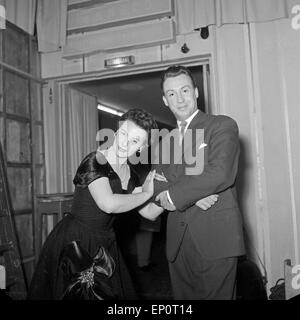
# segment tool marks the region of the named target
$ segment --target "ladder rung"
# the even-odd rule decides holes
[[[13,249],[13,244],[12,242],[8,242],[10,243],[0,244],[0,254],[4,254],[3,253],[12,249]]]

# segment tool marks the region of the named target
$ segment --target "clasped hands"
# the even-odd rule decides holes
[[[155,199],[155,201],[159,201],[161,206],[162,207],[166,210],[171,211],[175,211],[176,207],[169,200],[167,191],[163,191],[157,195]],[[206,210],[210,208],[218,199],[218,194],[214,194],[197,201],[196,204],[199,207],[203,210]],[[167,181],[166,177],[162,174],[155,173],[154,179],[158,181],[167,182]]]

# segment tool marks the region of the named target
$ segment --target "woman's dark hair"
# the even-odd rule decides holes
[[[82,188],[87,187],[89,183],[90,183],[101,176],[101,174],[104,174],[106,170],[109,170],[107,165],[100,165],[97,160],[96,157],[96,152],[92,152],[86,156],[85,157],[81,162],[76,172],[75,176],[73,180],[74,185]]]
[[[151,137],[152,139],[151,130],[154,129],[158,129],[158,126],[151,113],[141,109],[132,109],[130,110],[124,114],[123,114],[119,120],[119,122],[122,122],[127,120],[131,121],[141,128],[145,130],[147,132],[148,136],[148,144],[150,147],[151,143]]]
[[[191,80],[194,87],[195,89],[196,87],[196,83],[192,74],[190,70],[187,68],[183,66],[179,65],[173,65],[169,67],[163,72],[161,79],[161,89],[163,93],[163,85],[167,78],[170,78],[178,76],[182,74],[183,74],[189,77]]]

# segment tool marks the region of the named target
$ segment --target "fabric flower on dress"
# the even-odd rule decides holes
[[[110,281],[115,269],[115,264],[114,260],[104,247],[100,246],[96,255],[92,258],[87,251],[82,248],[79,241],[73,241],[64,248],[60,256],[60,266],[63,270],[64,276],[63,280],[65,289],[62,299],[67,300],[101,300],[114,299],[116,298],[111,288]]]

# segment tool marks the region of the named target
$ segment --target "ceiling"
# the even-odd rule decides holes
[[[157,121],[173,126],[176,122],[174,117],[169,110],[163,103],[160,86],[160,82],[161,72],[146,72],[148,73],[125,76],[121,76],[114,78],[95,80],[72,84],[74,87],[91,95],[96,96],[99,103],[121,111],[126,111],[132,108],[142,108],[152,113]],[[200,100],[203,95],[202,66],[190,68],[198,85]]]

